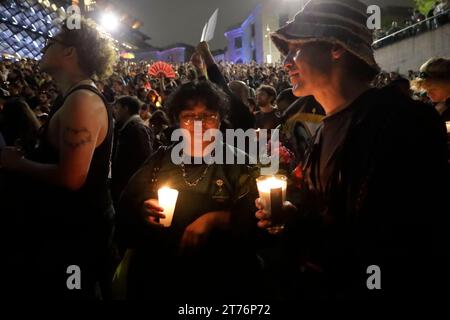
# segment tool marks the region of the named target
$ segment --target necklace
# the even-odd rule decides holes
[[[187,176],[187,174],[184,162],[181,163],[182,174],[184,181],[189,187],[192,187],[197,186],[198,183],[205,177],[207,172],[210,165],[208,164],[204,170],[201,176],[193,181],[188,181]]]
[[[189,187],[193,187],[197,185],[206,175],[207,172],[211,164],[207,164],[207,165],[200,177],[193,181],[188,181],[187,176],[187,174],[184,162],[181,162],[181,166],[182,174],[184,181]],[[213,150],[211,154],[213,157],[215,154],[215,150]],[[183,158],[184,154],[183,151],[181,151],[181,155]]]

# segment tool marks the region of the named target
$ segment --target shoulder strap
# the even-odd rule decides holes
[[[95,87],[91,85],[84,84],[82,85],[77,86],[68,92],[63,98],[61,105],[64,104],[65,100],[73,93],[76,91],[81,90],[87,90],[92,92],[99,96],[103,101],[106,104],[104,105],[108,105],[108,103],[102,93]]]
[[[88,90],[94,93],[100,97],[106,106],[108,106],[109,105],[102,93],[98,91],[98,89],[90,85],[79,85],[71,90],[64,96],[59,96],[55,104],[54,104],[49,116],[50,120],[56,112],[62,107],[69,96],[76,91],[81,90]],[[47,121],[47,123],[45,124],[47,124],[51,121]]]
[[[105,105],[106,106],[110,105],[108,103],[102,94],[98,90],[98,89],[90,85],[79,85],[71,90],[64,96],[59,95],[57,99],[53,105],[50,112],[48,121],[43,125],[39,131],[39,136],[41,137],[45,137],[47,133],[49,124],[54,115],[64,104],[69,95],[78,90],[88,90],[96,94],[101,98]],[[109,110],[109,108],[106,109]]]

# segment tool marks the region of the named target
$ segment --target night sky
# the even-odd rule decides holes
[[[160,48],[174,43],[179,42],[195,45],[199,42],[203,26],[216,8],[219,8],[219,14],[215,37],[210,43],[211,49],[223,49],[226,45],[226,40],[223,33],[230,27],[240,23],[244,20],[256,5],[256,4],[266,0],[112,0],[120,7],[145,23],[140,29],[152,38],[149,43]],[[362,0],[367,3],[384,5],[388,4],[395,5],[412,3],[412,0]],[[300,1],[298,0],[278,0],[279,2],[286,1]]]
[[[263,0],[114,0],[128,12],[144,22],[141,30],[152,38],[149,43],[160,48],[178,42],[182,42],[192,45],[196,45],[200,40],[202,28],[216,8],[219,8],[219,15],[214,39],[210,43],[211,49],[218,49],[226,47],[226,40],[223,33],[231,26],[235,25],[243,21],[257,4]],[[281,1],[293,1],[291,0],[278,0]]]

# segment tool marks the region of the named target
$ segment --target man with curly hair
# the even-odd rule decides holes
[[[41,296],[77,298],[94,298],[99,284],[108,283],[107,265],[109,242],[111,236],[113,211],[107,183],[113,136],[113,118],[111,109],[93,82],[93,77],[102,78],[110,74],[115,60],[115,53],[108,39],[104,38],[90,21],[82,19],[80,29],[69,29],[64,23],[59,33],[47,40],[39,68],[53,77],[60,91],[61,95],[52,109],[48,123],[43,130],[40,144],[31,160],[25,158],[19,149],[11,147],[2,149],[0,165],[6,169],[29,178],[31,190],[23,193],[30,207],[25,213],[27,245],[26,263],[34,268],[33,280],[26,279],[27,272],[22,272],[17,281],[25,281],[27,291],[32,292],[35,287]],[[71,270],[78,270],[82,273],[77,275]],[[33,288],[28,287],[31,280],[33,284]]]

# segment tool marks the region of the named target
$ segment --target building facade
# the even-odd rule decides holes
[[[259,63],[272,63],[281,62],[282,57],[270,39],[269,34],[282,26],[294,17],[296,13],[302,9],[309,0],[262,0],[253,10],[242,23],[229,29],[224,33],[227,40],[227,48],[224,57],[226,61],[237,63],[249,63],[253,61]],[[395,1],[387,0],[362,0],[362,2],[368,5],[376,4],[382,8],[382,15],[389,19],[388,15],[393,11],[401,9],[412,10],[415,1],[409,0],[399,0]]]
[[[45,44],[46,39],[53,36],[57,33],[59,27],[58,23],[65,18],[66,10],[72,5],[76,5],[80,8],[83,15],[96,21],[100,27],[101,15],[104,12],[122,12],[108,1],[104,0],[95,1],[90,0],[0,0],[0,56],[5,57],[19,59],[23,58],[40,59],[42,55],[41,51]],[[139,30],[143,22],[123,12],[117,16],[120,27],[113,32],[105,32],[106,35],[112,39],[115,47],[118,52],[141,50],[153,50],[153,47],[146,42],[151,39]]]
[[[153,61],[164,61],[170,63],[176,63],[181,64],[187,62],[189,62],[192,55],[195,51],[195,47],[182,43],[177,43],[170,46],[163,48],[155,48],[151,50],[145,51],[136,52],[135,57],[136,60]]]
[[[51,37],[57,32],[57,28],[52,21],[58,18],[62,10],[70,6],[71,1],[25,0],[4,0],[0,2],[0,54],[3,56],[11,56],[17,59],[25,58],[34,59],[40,59],[41,55],[41,51],[45,44],[46,38]]]
[[[227,49],[224,56],[226,61],[237,63],[249,63],[253,61],[259,63],[273,63],[281,61],[280,53],[272,43],[270,39],[269,34],[277,29],[291,19],[303,6],[308,1],[304,0],[289,1],[271,0],[262,0],[253,10],[249,15],[241,24],[226,31],[225,36],[227,39]]]

